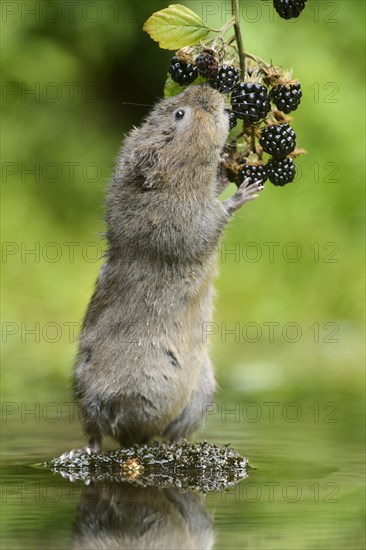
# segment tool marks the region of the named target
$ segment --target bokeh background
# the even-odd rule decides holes
[[[4,357],[3,390],[6,396],[27,396],[29,392],[66,391],[76,346],[75,339],[101,263],[104,194],[123,135],[140,122],[156,99],[161,96],[171,52],[161,50],[141,28],[150,13],[166,6],[169,2],[84,3],[84,9],[65,10],[61,2],[26,3],[22,6],[11,2],[3,11],[2,225],[3,233],[3,329]],[[364,149],[362,115],[364,111],[363,38],[363,2],[349,0],[335,3],[310,2],[299,21],[285,21],[274,15],[269,2],[242,2],[242,26],[247,50],[279,66],[293,68],[294,76],[302,82],[303,100],[293,119],[299,145],[309,152],[298,161],[299,174],[295,184],[276,189],[269,183],[264,194],[237,215],[226,232],[217,287],[216,322],[232,329],[235,324],[258,323],[263,334],[256,343],[256,327],[244,338],[224,337],[220,327],[212,342],[220,382],[226,383],[231,366],[239,363],[255,365],[256,380],[279,377],[309,379],[311,364],[316,365],[316,379],[326,385],[343,379],[348,384],[359,383],[359,365],[364,341],[359,339],[363,316],[363,273]],[[229,17],[229,2],[185,2],[216,29]],[[302,333],[300,341],[290,346],[282,334],[283,325],[290,322],[300,324]],[[324,323],[336,323],[338,345],[322,345],[333,329]],[[281,323],[272,344],[263,322]],[[319,323],[319,346],[314,340],[314,323]],[[316,357],[326,357],[324,369],[318,369]],[[241,367],[237,376],[248,376]],[[347,368],[338,365],[347,358]],[[288,339],[297,337],[294,329]]]
[[[338,521],[349,521],[350,530],[343,530],[343,539],[325,535],[307,548],[362,548],[348,543],[357,530],[352,518],[359,515],[358,479],[351,477],[355,463],[359,464],[360,424],[353,417],[363,413],[364,315],[364,4],[358,0],[339,0],[332,2],[309,0],[299,21],[284,21],[274,14],[271,1],[242,1],[242,25],[246,50],[279,66],[293,68],[294,76],[302,82],[303,100],[292,121],[300,145],[308,154],[299,159],[297,182],[280,189],[268,183],[261,197],[240,211],[227,229],[221,248],[215,319],[211,344],[220,390],[217,399],[229,404],[279,402],[281,407],[288,402],[300,403],[309,421],[320,415],[316,444],[310,436],[305,450],[300,444],[308,425],[280,421],[274,426],[267,415],[262,423],[230,424],[230,440],[258,464],[271,467],[273,449],[290,460],[311,460],[327,465],[335,457],[353,465],[337,482],[348,505],[338,513]],[[5,454],[9,457],[56,455],[83,442],[79,423],[53,424],[19,416],[20,406],[71,401],[70,376],[77,345],[77,334],[102,261],[104,194],[124,134],[139,123],[162,92],[171,53],[160,49],[141,28],[151,13],[169,5],[172,1],[80,2],[67,8],[63,2],[37,2],[2,2],[2,11],[2,301],[2,393],[4,402],[14,404],[6,426]],[[216,29],[229,18],[229,2],[183,1]],[[278,548],[303,548],[295,533],[319,512],[299,506],[291,517],[293,535],[286,544],[279,538]],[[263,520],[271,526],[271,505],[260,502],[261,509],[250,509],[254,538]],[[213,414],[208,423],[208,437],[221,443],[227,440],[227,426]],[[51,510],[45,505],[37,544],[45,535]],[[332,414],[342,421],[337,432],[321,420]],[[279,510],[278,525],[289,515],[286,501]],[[67,505],[57,510],[61,517],[72,517],[73,510]],[[259,537],[255,548],[277,548]],[[222,529],[235,547],[230,524]],[[323,511],[328,519],[334,511],[334,507]],[[8,536],[17,533],[13,523]]]

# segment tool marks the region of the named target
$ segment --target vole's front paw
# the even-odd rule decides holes
[[[261,180],[255,181],[254,183],[250,183],[250,178],[246,178],[240,186],[235,194],[231,197],[223,202],[223,204],[229,214],[232,214],[239,209],[245,204],[250,201],[258,197],[258,193],[264,189],[264,187]]]
[[[218,180],[217,189],[219,195],[230,183],[227,177],[226,166],[227,160],[229,156],[228,154],[223,154],[220,160],[218,174]]]

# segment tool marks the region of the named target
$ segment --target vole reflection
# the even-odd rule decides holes
[[[212,549],[214,540],[211,518],[205,509],[198,494],[191,492],[180,493],[177,489],[166,489],[134,487],[127,483],[110,484],[99,482],[85,488],[78,509],[75,527],[73,548],[86,550],[107,549],[168,549]]]

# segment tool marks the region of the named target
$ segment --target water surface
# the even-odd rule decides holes
[[[3,402],[2,524],[2,547],[7,549],[124,548],[201,548],[230,549],[242,548],[267,550],[343,549],[354,550],[364,548],[363,517],[363,443],[362,439],[363,407],[358,390],[336,384],[319,388],[311,381],[299,388],[287,387],[274,391],[259,389],[248,394],[225,387],[216,397],[216,401],[205,408],[204,430],[196,437],[216,443],[229,443],[250,461],[251,467],[246,478],[228,491],[203,494],[153,488],[144,489],[125,484],[94,484],[87,486],[79,480],[73,483],[46,469],[34,466],[84,442],[80,425],[66,394],[35,405],[30,403],[14,405]]]

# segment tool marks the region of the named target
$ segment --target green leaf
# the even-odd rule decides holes
[[[176,4],[171,5],[167,8],[154,13],[144,24],[143,29],[150,35],[152,39],[158,42],[160,47],[164,49],[175,50],[187,46],[191,46],[197,44],[201,40],[205,38],[211,29],[205,25],[201,18],[186,6]]]
[[[169,74],[168,73],[167,78],[164,87],[164,97],[167,98],[174,96],[178,94],[183,90],[186,88],[181,86],[178,83],[174,82]]]
[[[177,83],[173,81],[170,75],[168,73],[167,78],[164,87],[164,98],[167,98],[172,97],[177,95],[183,91],[188,87],[186,86],[181,86]],[[194,81],[193,85],[199,84],[205,82],[207,80],[200,76]]]

